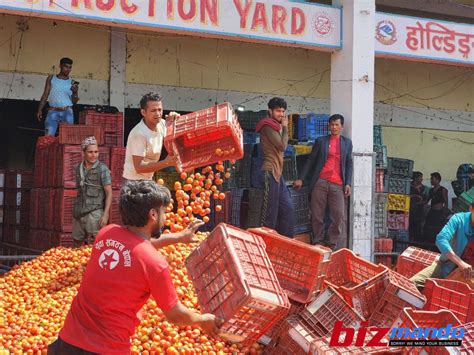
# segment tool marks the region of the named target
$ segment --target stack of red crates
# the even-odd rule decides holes
[[[4,190],[2,191],[3,207],[3,242],[23,247],[29,247],[29,218],[30,196],[33,180],[33,172],[28,170],[6,170],[4,176]]]
[[[75,169],[83,159],[82,152],[80,144],[84,138],[94,135],[99,143],[99,160],[108,166],[111,171],[113,189],[113,204],[110,221],[114,223],[120,223],[118,217],[118,190],[120,186],[125,154],[125,149],[123,145],[123,113],[109,114],[92,111],[84,111],[80,113],[80,125],[60,125],[59,138],[45,137],[39,138],[36,149],[35,158],[34,187],[31,193],[31,248],[42,250],[58,246],[72,246],[72,216],[74,199],[77,195]]]

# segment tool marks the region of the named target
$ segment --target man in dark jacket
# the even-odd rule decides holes
[[[330,135],[318,138],[314,144],[309,158],[299,176],[299,179],[294,182],[294,188],[298,189],[302,187],[304,179],[311,177],[310,189],[311,193],[311,218],[315,244],[324,244],[324,221],[326,208],[329,207],[331,224],[328,231],[329,237],[329,245],[333,250],[336,249],[341,235],[343,224],[345,204],[344,198],[350,196],[353,169],[352,154],[352,141],[340,134],[344,123],[344,117],[339,114],[335,114],[329,117],[329,125]]]

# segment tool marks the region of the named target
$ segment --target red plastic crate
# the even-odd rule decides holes
[[[28,208],[6,208],[4,211],[4,219],[3,223],[11,225],[13,225],[25,227],[29,227],[30,225],[30,214],[29,205]]]
[[[465,324],[461,325],[462,328],[464,328],[464,336],[462,340],[462,344],[461,346],[456,348],[457,351],[462,354],[473,354],[474,352],[474,322],[472,322]],[[453,328],[456,329],[458,328]]]
[[[316,342],[319,336],[312,331],[298,316],[292,316],[285,319],[282,324],[282,327],[278,335],[265,350],[265,354],[274,355],[298,355],[317,354],[316,349]]]
[[[47,150],[47,157],[48,161],[46,163],[46,169],[44,173],[44,178],[45,186],[50,187],[55,187],[58,185],[57,176],[57,171],[60,167],[58,164],[58,160],[60,160],[60,156],[62,152],[60,144],[54,144],[49,146]]]
[[[430,266],[433,262],[439,258],[440,254],[422,249],[414,247],[408,247],[397,259],[396,271],[402,275],[409,278],[413,276],[428,266]]]
[[[48,188],[43,196],[44,197],[44,201],[42,205],[44,209],[44,229],[50,230],[57,229],[56,227],[60,222],[56,215],[55,211],[58,206],[57,195],[57,189],[52,188]]]
[[[221,330],[221,337],[236,342],[251,343],[257,340],[263,335],[275,324],[286,315],[290,307],[288,298],[280,286],[268,256],[265,251],[265,244],[260,237],[232,226],[220,223],[210,234],[189,256],[186,261],[187,270],[195,288],[202,312],[211,313],[224,320]]]
[[[4,225],[3,234],[3,241],[7,243],[18,245],[26,247],[30,247],[30,236],[28,228],[16,225]]]
[[[389,211],[387,215],[387,225],[388,229],[395,230],[408,230],[409,228],[409,213],[394,211]]]
[[[52,231],[50,233],[51,247],[59,247],[57,246],[66,247],[73,247],[74,245],[72,235],[69,233],[64,233]]]
[[[73,208],[74,200],[77,195],[77,190],[56,189],[55,194],[56,192],[55,200],[56,202],[53,209],[53,218],[59,222],[56,229],[62,232],[68,233],[72,232],[73,214]]]
[[[343,296],[347,303],[353,307],[367,319],[372,313],[377,303],[384,291],[384,280],[388,271],[386,267],[382,265],[376,265],[357,256],[351,251],[347,249],[341,249],[332,254],[327,276],[325,282],[332,287]]]
[[[30,200],[30,190],[20,189],[5,189],[4,196],[4,206],[8,208],[29,208]]]
[[[33,186],[33,171],[29,170],[7,170],[5,173],[5,187],[13,189],[31,189]]]
[[[388,253],[392,252],[393,248],[393,240],[390,238],[385,238],[381,237],[383,238],[375,238],[374,251],[380,253]]]
[[[427,300],[424,310],[435,311],[445,309],[452,311],[462,323],[466,323],[474,321],[474,290],[465,283],[452,280],[436,279],[428,278],[426,282],[423,292]]]
[[[312,246],[299,241],[282,236],[275,231],[265,227],[248,229],[247,231],[260,236],[264,241],[266,245],[266,250],[277,276],[281,286],[285,291],[290,299],[302,303],[307,303],[313,300],[317,293],[323,289],[324,283],[324,279],[326,275],[332,251],[328,248],[320,246]]]
[[[104,131],[103,127],[96,125],[81,125],[59,124],[59,144],[76,145],[80,145],[84,139],[93,136],[96,138],[98,145],[104,145]]]
[[[109,147],[122,147],[124,146],[123,141],[123,132],[105,132],[104,135],[104,146]]]
[[[45,148],[39,149],[38,150],[38,146],[35,151],[34,162],[34,163],[33,186],[36,188],[43,187],[44,183],[44,169],[46,158],[45,159],[46,150]]]
[[[126,148],[118,147],[112,147],[110,150],[110,168],[112,180],[112,188],[121,188],[122,179],[124,164],[125,160]]]
[[[39,205],[40,199],[40,189],[36,188],[35,188],[31,190],[30,197],[30,227],[33,228],[38,228],[39,211],[40,203]]]
[[[49,231],[42,230],[38,229],[32,229],[31,231],[30,229],[31,248],[42,251],[47,250],[52,247],[51,246],[51,240],[50,236],[51,232]]]
[[[312,354],[331,355],[362,355],[369,354],[373,355],[378,354],[378,355],[393,354],[402,354],[402,347],[365,346],[357,346],[353,345],[341,347],[329,346],[330,341],[331,337],[325,338],[320,338],[313,343],[314,349]],[[367,331],[365,340],[364,344],[367,344],[369,340],[373,339],[377,333],[375,332]],[[344,341],[346,334],[347,333],[343,332],[339,341],[342,342]],[[390,341],[386,338],[381,340],[381,342],[389,343],[387,342]]]
[[[329,287],[317,296],[315,300],[302,309],[299,315],[306,325],[316,334],[321,337],[330,335],[333,330],[335,322],[339,320],[344,322],[344,325],[348,327],[358,328],[363,320],[364,322],[364,317],[348,304],[340,294],[331,287]]]
[[[294,315],[298,315],[305,306],[304,304],[290,300],[290,308],[285,318],[283,318],[278,322],[271,328],[270,328],[268,332],[258,340],[258,342],[265,345],[269,345],[280,333],[283,326],[284,326],[285,320],[289,317]]]
[[[457,327],[461,325],[460,321],[451,311],[447,310],[440,310],[435,312],[433,311],[417,310],[407,307],[402,310],[402,311],[399,317],[394,324],[394,327],[406,327],[411,329],[418,328],[437,328],[437,329],[451,325],[454,327]]]
[[[124,122],[123,121],[123,113],[119,112],[115,113],[103,113],[97,112],[93,110],[86,110],[79,113],[79,124],[86,125],[97,125],[102,126],[105,132],[119,132],[123,133]]]
[[[243,133],[237,118],[233,112],[231,105],[228,103],[223,103],[204,110],[197,111],[174,120],[168,120],[166,125],[167,131],[164,142],[167,151],[178,158],[178,167],[185,171],[189,171],[195,168],[213,164],[223,160],[238,160],[242,158],[244,154],[243,149]],[[219,148],[222,154],[215,153]]]
[[[377,264],[381,264],[385,266],[390,269],[392,268],[392,256],[390,255],[375,255],[375,261]]]
[[[120,190],[113,190],[112,195],[112,203],[110,215],[109,220],[109,224],[114,224],[123,225],[123,224],[119,208]]]
[[[57,187],[72,188],[76,188],[76,168],[83,160],[82,150],[80,146],[70,145],[64,145],[62,146],[58,146],[57,159],[57,174],[56,185]],[[99,147],[99,160],[109,167],[110,165],[110,148],[106,147]]]
[[[384,169],[376,169],[375,186],[375,192],[378,193],[383,193],[384,191],[384,173],[385,175]]]
[[[423,308],[426,302],[426,298],[420,293],[416,287],[414,282],[401,275],[396,272],[389,270],[384,281],[385,290],[381,296],[377,301],[376,307],[369,320],[370,325],[381,327],[391,327],[405,307]]]

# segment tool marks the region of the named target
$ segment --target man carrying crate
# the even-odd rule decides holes
[[[419,288],[424,288],[426,279],[429,278],[446,278],[456,267],[462,272],[465,279],[470,279],[473,277],[474,257],[474,200],[469,207],[469,212],[463,212],[454,214],[436,237],[436,245],[442,254],[440,258],[431,265],[422,270],[411,278]]]
[[[78,191],[77,196],[74,201],[73,214],[73,223],[72,236],[75,247],[79,247],[85,243],[90,244],[94,241],[96,235],[101,228],[107,225],[112,202],[111,174],[107,166],[98,160],[99,154],[98,144],[95,137],[89,137],[83,140],[81,147],[83,152],[84,161],[76,167],[76,184]]]
[[[100,231],[95,242],[78,292],[73,301],[57,340],[48,347],[48,354],[58,355],[101,354],[130,354],[130,339],[140,321],[142,308],[148,300],[152,296],[168,321],[177,325],[196,325],[212,335],[216,335],[223,321],[210,314],[198,314],[185,307],[179,300],[171,278],[170,268],[165,259],[156,249],[176,243],[195,243],[194,234],[203,223],[197,219],[184,230],[178,233],[160,235],[165,221],[165,210],[171,199],[169,189],[149,181],[128,181],[122,188],[120,198],[120,213],[125,226],[110,225]]]
[[[285,236],[292,237],[294,232],[294,210],[290,195],[289,190],[282,175],[283,171],[284,152],[288,144],[288,117],[284,115],[287,108],[287,104],[285,100],[281,98],[275,97],[268,102],[268,111],[270,116],[259,121],[256,127],[256,133],[260,132],[261,148],[263,155],[263,160],[261,169],[263,172],[263,187],[264,193],[261,220],[261,225],[275,230],[280,234]]]
[[[161,94],[155,93],[148,93],[141,98],[140,105],[140,111],[143,118],[131,131],[128,137],[123,175],[124,181],[131,180],[152,180],[155,172],[165,168],[175,166],[176,158],[170,155],[160,162],[160,157],[166,132],[165,120],[162,119],[163,113],[163,107]],[[172,111],[168,116],[171,119],[176,119],[180,115]]]

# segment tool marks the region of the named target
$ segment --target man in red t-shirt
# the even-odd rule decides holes
[[[311,176],[310,190],[311,194],[311,219],[314,238],[313,244],[327,244],[334,250],[339,246],[343,223],[345,206],[344,198],[350,196],[353,169],[352,152],[352,141],[340,134],[344,123],[344,117],[338,113],[329,117],[329,125],[330,135],[318,138],[315,142],[309,158],[300,174],[299,179],[294,182],[294,188],[300,189],[306,177]],[[327,207],[329,207],[329,216],[332,221],[328,231],[329,237],[328,243],[324,243],[324,221]]]
[[[160,235],[165,219],[165,209],[170,202],[171,197],[168,189],[151,181],[129,181],[122,187],[120,199],[120,212],[125,226],[110,225],[102,229],[97,236],[81,285],[71,307],[57,341],[48,348],[48,354],[130,354],[130,339],[140,321],[139,312],[151,295],[169,321],[181,325],[197,325],[213,335],[217,334],[219,321],[211,314],[198,314],[191,311],[180,303],[171,279],[169,267],[165,259],[156,249],[174,243],[187,243],[194,242],[194,233],[202,225],[202,221],[195,221],[181,233]]]

